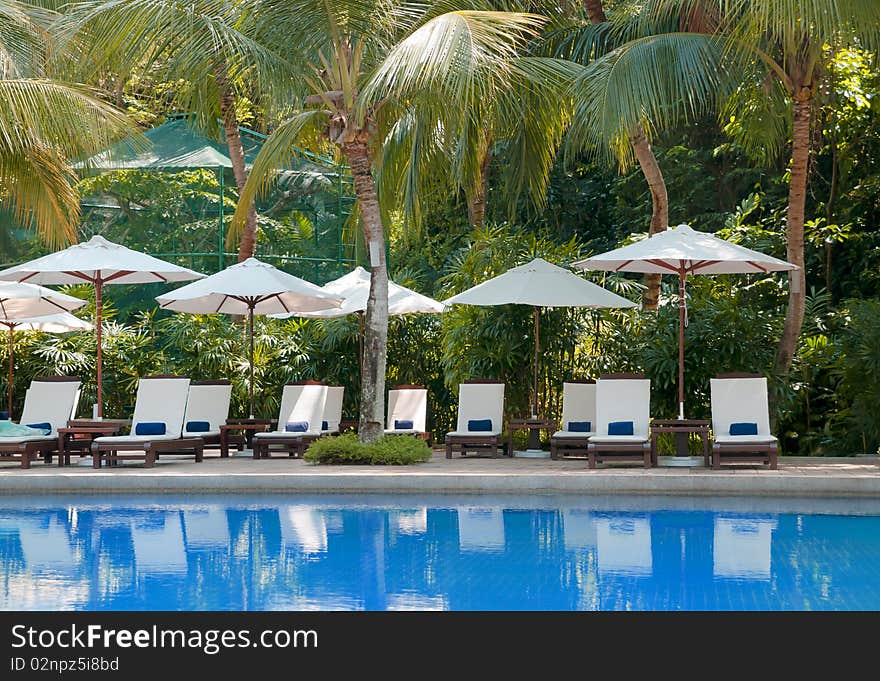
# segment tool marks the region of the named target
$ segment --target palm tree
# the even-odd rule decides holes
[[[649,228],[650,235],[667,230],[669,222],[669,207],[667,190],[663,174],[652,148],[650,139],[642,122],[638,122],[626,133],[631,152],[616,155],[622,170],[627,168],[632,154],[646,181],[652,199],[652,212]],[[564,41],[560,55],[586,65],[597,58],[601,58],[615,42],[628,34],[619,27],[611,28],[602,0],[584,0],[583,8],[590,25],[577,39]],[[645,274],[644,279],[646,287],[643,293],[643,310],[656,310],[659,304],[660,274]],[[577,33],[578,25],[571,26],[572,16],[562,22],[564,31],[569,34],[573,28]],[[632,9],[624,7],[621,12],[624,23],[631,23]],[[569,143],[569,148],[582,146],[582,142],[575,133]]]
[[[574,137],[620,148],[619,140],[626,127],[639,123],[661,128],[717,105],[728,95],[742,91],[758,78],[764,85],[762,112],[783,101],[791,117],[788,125],[770,125],[760,143],[768,147],[783,147],[789,134],[791,140],[790,175],[786,229],[787,259],[801,268],[789,274],[789,299],[784,327],[777,354],[776,373],[787,375],[795,352],[804,317],[806,287],[804,276],[804,230],[806,195],[813,124],[812,108],[833,51],[852,46],[875,52],[880,45],[880,4],[874,0],[652,0],[641,8],[646,21],[655,22],[671,16],[682,18],[691,30],[647,35],[631,40],[596,62],[581,80],[583,95],[576,110],[575,125],[582,124]],[[738,113],[734,96],[720,110]],[[592,122],[598,130],[587,129]]]
[[[459,177],[478,178],[485,145],[480,140],[485,103],[512,96],[514,86],[527,81],[537,90],[563,74],[564,67],[554,62],[535,63],[519,57],[527,39],[534,37],[544,21],[530,14],[489,11],[447,11],[449,3],[427,4],[388,3],[374,0],[266,0],[252,5],[251,29],[291,63],[295,71],[287,83],[291,105],[289,116],[269,137],[258,156],[241,197],[235,220],[243,222],[245,206],[273,181],[273,171],[290,157],[293,145],[335,148],[351,168],[364,240],[368,250],[372,279],[366,314],[359,432],[362,440],[370,441],[382,434],[388,318],[385,231],[381,199],[391,201],[386,192],[381,198],[375,181],[383,145],[390,137],[416,144],[413,134],[437,148],[450,149],[445,142],[433,145],[433,137],[456,141],[446,164]]]
[[[53,246],[74,242],[79,218],[79,199],[73,184],[75,178],[68,164],[69,159],[93,154],[109,145],[116,138],[132,131],[124,115],[98,99],[88,89],[49,79],[47,75],[47,54],[51,40],[47,28],[55,15],[48,10],[14,0],[0,0],[0,146],[0,204],[10,208],[18,221],[34,227],[42,240]]]
[[[237,95],[245,79],[253,97],[256,92],[268,97],[269,91],[262,91],[261,85],[278,79],[283,63],[238,29],[241,24],[242,3],[212,0],[91,0],[70,5],[54,28],[62,42],[72,51],[77,51],[81,71],[127,73],[150,70],[171,81],[182,80],[187,84],[175,92],[175,101],[183,110],[195,113],[198,126],[211,132],[221,120],[237,189],[241,192],[248,177],[236,109]],[[238,247],[238,260],[242,261],[254,255],[257,235],[257,213],[252,203],[248,208]]]

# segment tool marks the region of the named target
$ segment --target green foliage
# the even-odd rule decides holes
[[[406,465],[428,461],[432,455],[430,449],[422,439],[405,435],[396,435],[384,436],[374,443],[370,444],[361,443],[355,434],[344,434],[337,437],[320,438],[311,444],[304,455],[306,461],[322,464]]]
[[[851,452],[880,453],[880,300],[851,301],[846,319],[846,325],[838,338],[839,350],[836,371],[840,379],[839,396],[844,407],[835,417],[842,430],[841,437]]]

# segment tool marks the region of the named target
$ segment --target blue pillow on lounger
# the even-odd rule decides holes
[[[469,432],[492,432],[492,423],[491,419],[479,419],[477,420],[468,420],[467,425]]]
[[[207,421],[189,421],[186,425],[186,432],[208,432],[210,429],[210,423]]]
[[[322,421],[321,429],[322,431],[326,431],[329,430],[329,425],[327,421]]]
[[[0,411],[0,420],[9,420],[9,412],[5,410],[1,410],[3,411]]]
[[[50,423],[46,422],[41,422],[43,423],[39,423],[25,424],[30,428],[46,431],[44,432],[48,435],[52,431],[52,427]]]
[[[591,431],[591,422],[587,421],[569,421],[568,424],[568,432],[583,432],[587,433]]]
[[[135,430],[135,435],[164,435],[166,432],[166,424],[163,422],[141,422],[136,425]]]
[[[309,423],[308,421],[288,421],[285,427],[285,432],[308,432]]]
[[[394,430],[409,430],[413,429],[414,425],[413,420],[399,420],[395,419],[394,424]]]
[[[729,429],[729,433],[731,436],[756,435],[758,434],[758,427],[756,423],[744,422],[737,423],[732,423]]]
[[[608,425],[608,435],[618,436],[621,435],[633,435],[634,431],[634,425],[632,421],[621,421],[617,422],[610,422]]]

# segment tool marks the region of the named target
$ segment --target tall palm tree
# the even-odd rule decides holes
[[[175,101],[183,110],[194,112],[200,128],[212,131],[221,120],[236,187],[241,193],[248,175],[240,132],[236,104],[242,81],[246,81],[251,95],[269,96],[270,85],[278,80],[283,63],[241,31],[242,3],[223,0],[90,0],[69,5],[54,29],[69,50],[79,52],[81,69],[96,72],[110,70],[118,74],[149,70],[170,81],[182,80],[187,84],[174,93]],[[242,261],[254,255],[257,235],[257,213],[252,203],[247,208],[245,225],[240,234],[237,260]]]
[[[0,0],[0,205],[10,208],[18,221],[34,227],[42,240],[53,246],[75,242],[79,215],[78,195],[73,186],[74,175],[68,164],[70,159],[93,154],[104,148],[117,138],[132,131],[124,115],[101,101],[86,88],[49,79],[47,75],[47,60],[51,37],[47,29],[55,14],[45,9],[14,0]]]
[[[292,144],[334,147],[351,168],[361,225],[370,260],[371,285],[366,312],[359,431],[361,439],[368,442],[382,434],[388,318],[386,253],[382,206],[376,180],[383,143],[390,138],[411,140],[414,133],[429,141],[435,136],[457,141],[446,165],[462,177],[476,178],[484,146],[478,139],[486,103],[511,95],[515,86],[526,81],[536,88],[564,72],[561,65],[519,59],[526,41],[536,35],[544,21],[536,15],[490,11],[447,11],[450,3],[424,4],[370,0],[265,0],[253,3],[250,28],[295,66],[295,74],[287,82],[291,107],[288,118],[269,136],[254,164],[241,198],[235,220],[244,221],[244,206],[273,181],[273,170],[282,165],[292,152]]]
[[[691,30],[648,35],[634,39],[601,58],[581,80],[583,91],[574,124],[583,123],[575,136],[615,146],[625,126],[641,122],[659,128],[719,104],[719,100],[746,87],[742,79],[755,80],[756,73],[765,84],[764,102],[767,111],[781,100],[787,105],[790,125],[770,125],[760,143],[781,148],[790,134],[790,175],[786,229],[787,259],[802,269],[789,273],[789,299],[784,327],[777,353],[776,373],[784,376],[790,369],[804,317],[806,287],[804,277],[804,230],[806,195],[813,126],[812,109],[829,60],[835,49],[852,47],[870,50],[876,59],[880,45],[880,4],[874,0],[650,0],[640,9],[647,22],[670,16],[687,17]],[[721,110],[736,111],[737,100],[733,96]],[[608,92],[623,93],[623,97],[606,97]],[[599,126],[594,130],[587,129],[591,122]]]
[[[616,7],[621,18],[615,26],[611,26],[602,0],[584,0],[583,9],[589,24],[581,33],[576,14],[569,13],[556,29],[568,35],[567,39],[557,42],[558,55],[585,65],[607,53],[618,42],[624,41],[633,31],[627,24],[633,24],[633,17],[637,15],[636,9],[626,4]],[[652,202],[652,211],[649,227],[650,235],[666,230],[669,223],[669,207],[667,190],[662,171],[652,148],[650,136],[642,123],[637,123],[627,132],[628,144],[632,148],[625,153],[617,155],[617,160],[622,169],[626,169],[632,159],[636,162],[646,181]],[[659,303],[660,275],[646,273],[644,280],[646,287],[643,293],[643,310],[656,310]],[[569,149],[580,146],[583,140],[572,138],[569,143]]]

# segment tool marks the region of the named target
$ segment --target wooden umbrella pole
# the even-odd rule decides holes
[[[536,306],[534,309],[534,323],[535,345],[535,350],[533,366],[533,394],[532,417],[537,419],[538,409],[538,365],[540,350],[539,334],[540,328],[539,320],[540,314],[540,307]]]
[[[14,327],[11,323],[9,326],[9,351],[8,372],[8,417],[11,421],[13,417],[13,395],[14,351]]]
[[[96,361],[97,402],[97,414],[98,418],[103,418],[103,398],[102,375],[102,292],[103,280],[99,274],[95,280],[96,302],[96,306],[95,321],[97,346]]]
[[[254,303],[249,305],[248,313],[249,329],[249,383],[250,419],[254,419]]]
[[[679,365],[679,373],[678,377],[679,389],[679,419],[684,420],[684,341],[685,323],[686,307],[685,298],[686,274],[683,264],[679,271],[679,351],[678,355]]]

